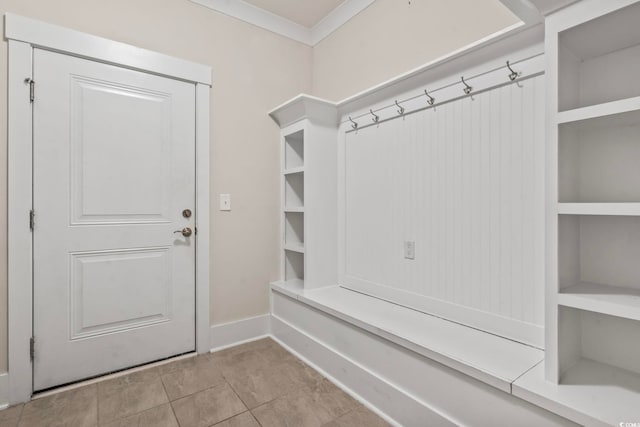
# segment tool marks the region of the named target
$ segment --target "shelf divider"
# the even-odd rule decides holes
[[[284,175],[289,175],[299,173],[303,173],[304,171],[304,166],[300,166],[300,167],[285,169],[283,172]]]
[[[304,254],[305,251],[304,244],[298,243],[285,243],[284,246],[284,250],[301,253]]]
[[[635,320],[640,320],[640,289],[597,284],[586,282],[578,283],[580,284],[565,288],[558,294],[557,299],[559,305],[576,308],[599,313]]]
[[[302,206],[298,207],[286,207],[284,208],[284,212],[289,213],[304,213],[304,207]]]
[[[563,215],[599,215],[622,216],[640,216],[640,203],[633,202],[625,203],[558,203],[558,214]]]
[[[593,105],[589,106],[562,111],[557,113],[557,123],[559,124],[575,122],[590,119],[617,114],[640,110],[640,96],[620,100]]]

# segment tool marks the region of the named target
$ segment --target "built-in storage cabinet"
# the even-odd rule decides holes
[[[640,73],[640,4],[633,4],[567,29],[557,34],[558,46],[558,101],[559,111],[564,111],[632,98],[640,96],[640,81],[637,77]]]
[[[281,278],[287,285],[306,289],[337,284],[337,111],[334,104],[305,96],[300,96],[270,112],[271,116],[281,128],[281,239],[282,257]]]
[[[290,133],[283,131],[282,140],[283,166],[282,170],[283,196],[282,214],[283,238],[283,266],[282,273],[285,281],[297,281],[303,284],[305,272],[304,213],[304,194],[305,190],[304,181],[305,176],[304,167],[305,162],[304,158],[305,134],[304,128],[297,128]]]
[[[640,2],[628,0],[605,2],[585,0],[552,15],[547,21],[548,82],[551,88],[549,131],[549,193],[547,287],[547,312],[546,371],[548,380],[563,385],[582,385],[590,387],[590,399],[607,399],[609,389],[614,386],[618,392],[617,399],[623,399],[631,408],[640,405],[640,307],[640,139],[640,15]]]

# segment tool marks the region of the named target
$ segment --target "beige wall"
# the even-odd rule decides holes
[[[309,92],[311,88],[311,48],[183,0],[0,0],[0,13],[11,12],[161,52],[212,66],[214,74],[211,108],[212,227],[211,292],[211,323],[215,324],[262,314],[268,312],[267,283],[279,276],[278,237],[279,151],[278,139],[279,129],[266,114],[268,110],[301,92]],[[0,372],[6,371],[6,119],[0,119]],[[0,44],[0,118],[6,118],[6,41]],[[217,197],[218,193],[231,193],[233,211],[226,213],[218,211]]]
[[[313,52],[313,95],[331,100],[338,101],[419,66],[427,62],[504,28],[519,21],[497,0],[376,0],[373,4],[328,37],[315,46]]]
[[[0,0],[0,13],[11,12],[213,66],[214,73],[211,108],[212,194],[211,324],[216,324],[266,313],[268,309],[267,283],[279,276],[278,237],[279,152],[277,127],[265,114],[273,107],[301,92],[310,93],[333,100],[339,100],[417,66],[515,22],[515,18],[495,0],[379,0],[313,49],[242,22],[211,11],[186,0]],[[0,372],[6,371],[6,120],[0,120]],[[0,118],[6,118],[6,65],[3,61],[0,76]],[[232,212],[224,213],[217,210],[218,193],[232,193]],[[0,42],[0,58],[6,59],[6,42]]]

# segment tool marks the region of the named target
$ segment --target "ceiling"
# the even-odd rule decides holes
[[[312,47],[343,25],[377,0],[189,0],[213,10],[244,21],[308,45]],[[541,13],[545,14],[578,0],[498,0],[505,6],[526,25],[533,25],[541,22]]]
[[[310,1],[290,0],[244,0],[248,3],[308,28],[312,28],[333,10],[344,2],[344,0],[314,0]]]

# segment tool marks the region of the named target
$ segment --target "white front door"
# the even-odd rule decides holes
[[[184,82],[35,48],[33,62],[36,90],[33,114],[34,154],[34,319],[35,354],[34,365],[34,390],[40,390],[163,358],[195,350],[195,234],[188,236],[173,232],[188,227],[195,228],[195,85]],[[182,213],[187,209],[194,213],[190,218]]]

